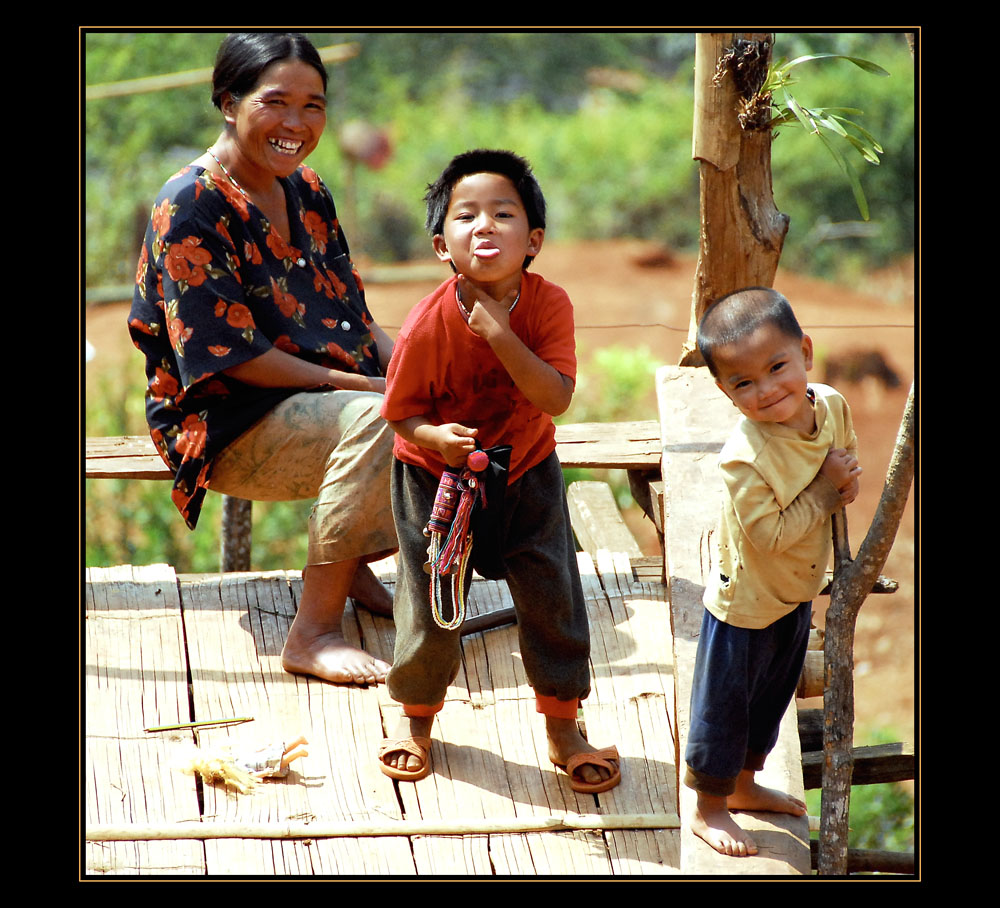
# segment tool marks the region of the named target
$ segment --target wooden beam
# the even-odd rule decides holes
[[[642,556],[642,551],[624,522],[608,483],[593,481],[579,481],[570,484],[567,493],[572,526],[582,549],[596,559],[598,550],[603,549],[612,552],[621,552],[637,558]]]
[[[85,443],[85,478],[124,478],[173,480],[173,473],[159,455],[150,436],[122,436],[118,437],[87,437]]]
[[[557,455],[564,468],[620,469],[659,472],[661,452],[659,425],[656,420],[610,423],[581,423],[556,426]],[[85,478],[122,478],[170,480],[174,476],[160,457],[149,436],[122,436],[118,437],[88,437],[85,441]]]
[[[850,785],[878,784],[912,780],[915,776],[915,755],[912,745],[902,742],[888,744],[856,747],[852,749],[853,759],[853,769]],[[823,750],[802,753],[803,781],[805,789],[817,789],[822,787],[822,774],[824,759]]]
[[[862,849],[848,849],[847,856],[847,873],[886,873],[910,875],[915,874],[915,855],[911,853],[881,851]],[[813,840],[810,844],[813,870],[817,869],[819,845],[818,841]]]
[[[659,470],[661,454],[660,430],[658,420],[606,423],[585,423],[556,425],[557,454],[563,467]]]

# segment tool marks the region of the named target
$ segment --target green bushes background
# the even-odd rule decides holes
[[[354,252],[376,260],[391,261],[428,255],[421,199],[426,185],[455,153],[477,146],[507,146],[531,159],[549,201],[548,239],[652,238],[679,250],[698,248],[698,166],[691,158],[694,40],[693,33],[568,32],[560,33],[312,32],[317,47],[353,42],[360,51],[349,62],[330,65],[329,132],[309,161],[337,197]],[[848,184],[820,142],[795,127],[782,128],[772,147],[776,205],[793,219],[781,261],[788,267],[848,280],[912,251],[914,236],[914,79],[911,55],[903,34],[777,34],[774,55],[788,59],[809,52],[849,53],[875,61],[892,74],[876,78],[843,61],[818,61],[798,67],[797,98],[814,106],[849,105],[864,109],[861,120],[886,148],[881,166],[858,162],[872,213],[872,222],[850,235],[858,216]],[[202,85],[88,101],[84,110],[85,285],[88,292],[131,285],[139,243],[152,199],[167,176],[186,165],[217,137],[222,121]],[[216,533],[218,502],[210,495],[201,530],[190,534],[172,511],[164,484],[100,481],[86,486],[86,563],[168,561],[183,571],[213,570],[218,564]],[[82,34],[83,78],[88,86],[211,66],[222,33],[93,31]],[[651,392],[654,358],[647,350],[599,352],[581,375],[573,421],[651,417],[639,398]],[[142,374],[125,368],[120,376],[101,371],[86,395],[85,435],[144,434]],[[308,502],[254,505],[254,565],[262,569],[297,565],[303,558],[302,529]],[[355,118],[383,128],[392,140],[393,156],[378,172],[351,165],[337,144],[338,125]],[[824,241],[823,228],[847,223],[846,238]]]
[[[309,160],[342,205],[353,199],[349,237],[355,249],[382,261],[426,255],[421,199],[425,187],[454,154],[478,146],[510,147],[531,159],[550,204],[549,239],[653,238],[680,250],[698,247],[698,169],[691,157],[694,45],[693,33],[323,33],[308,33],[318,47],[353,42],[360,50],[349,62],[330,65],[329,133]],[[879,167],[855,160],[872,209],[872,222],[832,241],[826,225],[852,225],[860,219],[845,178],[821,143],[798,127],[782,127],[773,147],[774,194],[778,208],[792,217],[782,264],[842,280],[912,252],[914,240],[914,64],[902,33],[777,34],[775,58],[820,52],[853,54],[879,63],[891,77],[875,77],[841,60],[819,60],[797,67],[796,98],[812,106],[851,106],[864,110],[857,118],[886,150]],[[209,85],[88,101],[84,110],[86,283],[89,288],[131,282],[140,233],[153,197],[167,177],[199,155],[219,134],[222,119],[209,101]],[[83,38],[84,79],[90,85],[211,66],[222,34],[213,32],[179,33],[89,32]],[[392,158],[379,171],[350,166],[336,141],[339,125],[357,118],[385,130],[392,142]]]

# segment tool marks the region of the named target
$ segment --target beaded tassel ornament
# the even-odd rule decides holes
[[[489,466],[489,456],[483,450],[476,450],[468,456],[465,467],[459,471],[445,470],[440,480],[430,518],[423,531],[430,541],[425,569],[430,575],[430,600],[434,621],[441,628],[451,630],[458,628],[463,623],[466,609],[464,583],[472,550],[473,539],[470,527],[471,515],[477,502],[486,507],[485,487],[477,475]],[[449,621],[444,618],[441,609],[441,576],[451,576],[453,615]]]

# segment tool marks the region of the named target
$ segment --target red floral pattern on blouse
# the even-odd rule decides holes
[[[372,320],[328,191],[312,168],[302,167],[284,182],[292,237],[287,240],[274,231],[264,215],[226,181],[193,164],[167,181],[154,203],[136,270],[136,286],[128,324],[133,343],[145,355],[147,380],[146,414],[155,445],[176,474],[172,498],[190,528],[196,526],[215,455],[296,389],[255,388],[226,376],[223,371],[262,354],[273,346],[331,369],[379,375],[377,348],[368,326]]]

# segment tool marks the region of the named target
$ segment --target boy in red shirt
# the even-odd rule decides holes
[[[545,201],[527,162],[508,151],[474,151],[455,157],[425,196],[435,252],[456,273],[410,312],[393,347],[382,414],[396,432],[391,498],[400,546],[394,608],[396,628],[394,663],[387,679],[390,696],[403,704],[403,717],[394,737],[386,740],[379,751],[380,769],[393,778],[416,781],[430,773],[430,728],[461,663],[460,630],[434,621],[427,572],[428,540],[424,533],[443,471],[462,468],[476,447],[512,446],[498,545],[516,612],[522,659],[546,725],[551,761],[566,769],[575,791],[605,791],[620,782],[619,757],[614,747],[598,751],[582,737],[576,722],[579,701],[589,694],[589,629],[551,418],[567,410],[575,387],[576,363],[572,306],[565,291],[526,270],[543,243],[545,222]]]

